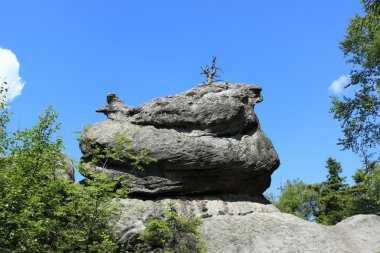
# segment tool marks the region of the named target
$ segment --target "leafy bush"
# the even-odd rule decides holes
[[[170,203],[165,213],[165,217],[162,219],[155,219],[150,221],[145,224],[146,228],[140,239],[142,241],[138,246],[136,252],[173,252],[177,253],[196,252],[200,252],[204,253],[207,252],[203,245],[198,229],[202,222],[199,218],[190,218],[186,219],[180,216],[176,210],[174,203]]]

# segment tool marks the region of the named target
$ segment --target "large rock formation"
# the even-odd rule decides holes
[[[128,175],[128,180],[132,182],[132,199],[120,199],[122,213],[120,219],[112,225],[123,248],[132,250],[145,228],[144,223],[152,219],[163,217],[165,209],[170,202],[175,202],[179,214],[186,217],[203,217],[203,224],[201,230],[208,252],[220,253],[225,252],[258,253],[275,252],[279,253],[308,252],[325,253],[336,252],[349,253],[354,252],[371,253],[380,251],[380,217],[375,215],[360,215],[349,218],[334,226],[326,226],[306,221],[289,214],[282,213],[275,207],[262,198],[262,193],[269,187],[271,174],[279,165],[279,159],[271,143],[262,130],[254,109],[255,104],[262,101],[261,88],[256,85],[221,83],[204,84],[178,95],[158,98],[137,107],[128,107],[114,94],[109,94],[107,98],[108,104],[96,111],[106,114],[108,120],[96,124],[84,133],[80,148],[85,155],[83,160],[90,159],[87,155],[95,151],[115,147],[120,144],[117,140],[121,135],[133,141],[125,146],[132,154],[137,154],[142,150],[149,150],[151,157],[157,159],[157,163],[152,163],[142,171],[134,170],[127,155],[120,152],[121,161],[111,160],[107,162],[107,166],[101,165],[86,168],[83,172],[102,170],[115,178],[119,175]]]
[[[128,157],[123,157],[124,163],[112,161],[104,169],[100,164],[98,168],[87,168],[94,170],[103,170],[114,176],[127,173],[132,181],[132,192],[136,195],[144,195],[157,196],[165,194],[176,195],[214,193],[247,193],[253,195],[260,195],[269,187],[271,174],[279,165],[279,158],[271,142],[261,129],[259,121],[254,112],[254,106],[263,100],[260,87],[248,84],[219,82],[208,85],[203,84],[178,95],[158,98],[137,107],[130,107],[126,105],[114,94],[108,94],[107,99],[107,105],[97,110],[107,116],[108,120],[93,125],[83,136],[81,147],[82,153],[87,154],[98,147],[102,148],[115,146],[115,135],[122,134],[133,141],[131,152],[136,154],[142,150],[150,150],[150,156],[157,159],[157,163],[152,163],[142,171],[133,170],[128,164]]]
[[[154,201],[150,200],[128,199],[120,200],[124,206],[121,218],[115,226],[115,231],[118,235],[122,244],[132,245],[136,239],[144,230],[144,223],[150,219],[163,217],[163,211],[170,202],[174,202],[180,215],[187,217],[202,217],[203,223],[200,230],[202,234],[209,253],[292,253],[296,252],[319,253],[375,253],[380,252],[380,217],[376,215],[358,215],[348,218],[334,226],[326,226],[304,220],[289,214],[282,213],[272,205],[266,204],[254,197],[246,195],[213,195],[194,198],[163,199]]]

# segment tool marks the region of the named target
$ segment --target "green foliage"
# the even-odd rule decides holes
[[[1,85],[0,86],[0,155],[4,154],[6,152],[7,142],[7,138],[8,134],[6,130],[7,125],[9,121],[9,112],[7,109],[6,98],[5,94],[6,94],[8,90],[6,86],[5,86],[7,83],[3,81]]]
[[[285,186],[281,187],[281,194],[277,202],[272,195],[267,196],[281,211],[295,215],[301,218],[313,221],[327,225],[333,225],[352,215],[361,214],[380,213],[380,165],[373,163],[365,169],[359,169],[354,176],[355,185],[351,186],[345,183],[345,178],[340,176],[342,169],[341,164],[332,158],[328,158],[326,165],[328,171],[327,180],[318,184],[308,185],[299,180],[287,181]]]
[[[132,145],[132,141],[126,137],[127,130],[121,129],[115,136],[112,145],[105,147],[100,147],[96,145],[95,136],[88,137],[86,134],[92,126],[90,124],[80,132],[75,132],[76,134],[80,134],[79,141],[84,145],[91,147],[86,154],[83,155],[82,160],[78,169],[86,178],[83,184],[94,184],[96,185],[101,184],[103,189],[114,195],[114,197],[127,197],[131,186],[131,183],[127,174],[112,177],[111,179],[105,171],[111,164],[127,164],[125,167],[125,171],[132,172],[135,170],[143,171],[144,167],[157,160],[149,156],[149,150],[141,150],[136,154],[132,153],[133,148]]]
[[[50,107],[39,118],[39,122],[30,129],[22,129],[12,133],[6,131],[6,124],[9,120],[8,115],[3,113],[6,108],[4,97],[1,104],[2,109],[0,131],[1,135],[0,170],[0,252],[114,252],[117,246],[113,239],[109,226],[110,218],[117,217],[117,205],[111,201],[112,196],[103,190],[103,184],[99,183],[102,179],[93,184],[86,186],[75,184],[60,176],[67,167],[66,157],[62,152],[64,145],[61,137],[55,137],[57,132],[60,128],[60,124],[56,123],[57,113]]]
[[[341,43],[340,47],[351,66],[350,76],[351,80],[347,87],[351,86],[354,90],[354,96],[332,97],[332,106],[330,110],[341,125],[344,135],[338,142],[345,150],[351,150],[363,159],[364,168],[358,169],[354,177],[356,185],[349,187],[345,184],[343,178],[339,177],[341,170],[340,164],[332,160],[328,160],[329,177],[327,181],[321,184],[320,211],[317,220],[325,224],[333,224],[351,215],[362,213],[380,213],[379,196],[379,171],[380,153],[379,149],[380,139],[380,65],[380,0],[361,0],[365,14],[363,16],[355,15],[351,20],[346,32],[345,38]]]
[[[361,0],[365,14],[364,16],[356,15],[351,19],[344,39],[341,43],[340,47],[352,68],[350,73],[351,81],[347,87],[351,86],[354,90],[354,96],[332,97],[332,106],[330,110],[341,125],[344,135],[338,142],[345,150],[351,150],[363,159],[363,168],[357,170],[354,176],[355,185],[351,186],[345,183],[345,178],[340,176],[342,169],[340,163],[330,157],[327,161],[328,176],[325,182],[310,186],[298,181],[288,181],[286,186],[282,188],[282,193],[276,205],[282,210],[305,218],[314,216],[317,222],[330,225],[335,224],[347,217],[357,214],[380,213],[380,144],[380,62],[380,0]],[[311,199],[313,204],[317,203],[317,208],[309,208]],[[311,187],[315,192],[305,194]]]
[[[329,169],[329,173],[327,181],[321,184],[321,195],[319,201],[320,212],[318,214],[317,221],[321,223],[330,225],[338,222],[352,215],[361,214],[380,213],[380,169],[377,163],[372,163],[364,169],[358,169],[353,177],[355,181],[355,185],[349,186],[345,183],[345,179],[339,176],[342,170],[340,164],[333,159],[329,158],[325,167]]]
[[[340,176],[341,172],[342,174],[342,169],[341,164],[334,159],[330,157],[329,157],[326,162],[326,167],[328,170],[327,180],[324,184],[323,182],[322,193],[324,190],[329,191],[338,191],[346,188],[348,184],[345,184],[345,178]]]
[[[350,212],[353,214],[357,214],[380,213],[380,167],[377,163],[373,163],[365,169],[358,169],[356,173],[353,177],[356,183],[353,187],[350,187],[349,192],[353,199]]]
[[[283,212],[289,213],[297,216],[304,219],[313,221],[315,218],[315,214],[318,210],[318,192],[310,185],[305,184],[305,183],[298,179],[290,181],[291,180],[287,180],[286,185],[281,187],[281,194],[277,202],[274,202],[275,206]]]
[[[345,183],[345,178],[341,177],[340,174],[342,171],[341,164],[334,159],[330,157],[327,161],[326,167],[328,170],[327,180],[321,183],[320,190],[320,196],[318,201],[319,211],[316,216],[318,222],[324,224],[329,225],[333,225],[342,220],[350,216],[349,207],[348,203],[352,201],[351,197],[348,193],[348,184]]]
[[[142,150],[137,154],[133,154],[131,151],[133,150],[132,141],[125,136],[128,130],[121,128],[119,132],[114,136],[114,140],[111,146],[103,147],[96,146],[95,137],[90,138],[86,138],[86,132],[92,127],[89,125],[81,132],[76,132],[82,135],[77,139],[86,146],[92,147],[92,149],[83,156],[83,165],[92,167],[99,166],[103,168],[107,168],[111,163],[118,163],[122,164],[126,163],[130,166],[125,167],[130,171],[136,170],[143,170],[145,165],[146,166],[152,162],[156,162],[156,159],[149,157],[149,150]]]
[[[343,145],[343,149],[349,149],[358,154],[364,159],[364,164],[368,164],[371,159],[380,162],[380,153],[378,147],[380,143],[380,99],[379,95],[380,85],[379,77],[380,73],[380,2],[377,0],[362,0],[365,13],[363,17],[358,15],[351,19],[344,39],[341,43],[340,47],[351,66],[351,81],[349,86],[355,86],[355,93],[353,97],[349,97],[343,96],[342,98],[332,97],[332,108],[329,110],[334,114],[334,118],[340,122],[345,137],[339,140],[338,144]]]
[[[373,169],[364,176],[363,183],[364,187],[368,189],[367,190],[368,198],[372,199],[372,203],[374,203],[376,212],[379,213],[380,211],[380,165],[378,164],[373,164]]]
[[[176,211],[174,203],[170,203],[165,213],[166,214],[164,219],[154,219],[145,224],[146,228],[140,239],[142,241],[138,246],[136,252],[173,252],[177,253],[196,252],[205,253],[208,251],[204,248],[198,228],[201,224],[201,220],[198,218],[190,218],[186,219],[180,216]]]

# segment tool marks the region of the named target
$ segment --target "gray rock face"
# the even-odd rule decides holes
[[[349,218],[333,226],[326,226],[306,221],[289,214],[282,213],[272,205],[257,203],[257,198],[241,195],[223,195],[221,196],[205,196],[197,199],[187,198],[165,199],[154,201],[149,200],[127,199],[120,200],[124,206],[121,219],[114,225],[114,229],[120,239],[120,243],[132,243],[145,229],[143,224],[150,219],[161,217],[169,202],[175,202],[180,215],[187,217],[203,217],[203,223],[201,229],[206,247],[210,253],[228,253],[232,252],[249,253],[293,253],[297,252],[320,253],[329,253],[333,252],[346,253],[375,253],[380,251],[380,217],[375,215],[357,215]]]
[[[124,157],[126,162],[122,164],[111,161],[106,168],[99,167],[94,169],[104,170],[113,176],[127,173],[133,183],[132,190],[134,194],[158,196],[164,194],[176,195],[181,194],[228,193],[248,193],[254,195],[260,195],[270,186],[270,176],[279,165],[279,158],[271,142],[261,129],[258,119],[254,112],[255,104],[262,101],[261,88],[255,85],[236,83],[232,84],[222,82],[209,85],[200,85],[188,91],[177,95],[158,98],[137,107],[130,107],[126,105],[114,94],[109,94],[107,98],[107,105],[97,110],[107,116],[108,120],[95,124],[83,136],[86,141],[82,142],[80,147],[84,155],[97,147],[112,147],[115,143],[115,135],[122,133],[133,142],[132,152],[137,153],[142,150],[150,150],[150,156],[157,159],[157,163],[152,163],[142,172],[133,170],[128,164],[128,159]]]
[[[109,119],[130,122],[139,125],[149,125],[161,128],[182,129],[185,131],[196,130],[200,130],[213,135],[232,135],[243,132],[245,130],[249,131],[258,126],[257,118],[253,110],[255,104],[262,101],[261,90],[260,86],[238,83],[234,84],[222,83],[212,83],[212,85],[201,85],[186,92],[173,96],[162,97],[155,99],[135,108],[126,106],[115,94],[109,94],[107,98],[107,105],[98,109],[97,111],[106,114]]]
[[[70,157],[66,155],[65,158],[64,164],[64,168],[62,169],[60,169],[55,172],[55,176],[70,181],[74,182],[75,181],[74,164],[73,160]]]

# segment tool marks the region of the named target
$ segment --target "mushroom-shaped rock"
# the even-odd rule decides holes
[[[107,98],[108,104],[97,110],[106,114],[108,120],[95,124],[83,134],[80,147],[86,158],[96,148],[115,147],[115,137],[121,134],[132,141],[130,152],[137,154],[142,150],[149,150],[149,156],[158,161],[151,163],[142,171],[133,169],[124,153],[119,154],[125,163],[118,161],[109,161],[105,167],[98,163],[98,168],[87,168],[91,170],[104,170],[112,176],[124,174],[129,175],[130,185],[132,194],[157,196],[162,195],[176,195],[218,193],[247,193],[253,195],[260,195],[269,187],[271,174],[279,165],[279,158],[271,142],[261,129],[258,119],[254,112],[254,105],[262,101],[261,88],[255,85],[239,83],[216,82],[209,85],[201,85],[177,95],[157,98],[137,107],[130,107],[126,105],[114,94],[109,94]]]

